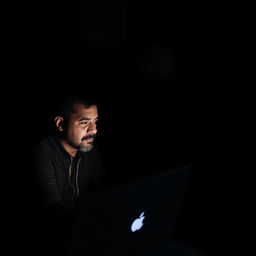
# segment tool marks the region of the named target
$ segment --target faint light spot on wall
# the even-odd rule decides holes
[[[148,47],[143,50],[141,57],[141,70],[142,74],[145,79],[160,80],[167,80],[171,78],[174,74],[175,73],[176,61],[175,53],[171,48],[162,46],[153,45]]]

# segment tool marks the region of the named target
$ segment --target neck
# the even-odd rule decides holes
[[[62,138],[60,139],[60,143],[63,147],[69,154],[71,156],[74,158],[76,156],[77,150],[78,149],[76,149],[70,145],[67,141]]]

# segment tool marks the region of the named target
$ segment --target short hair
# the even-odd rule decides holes
[[[71,113],[73,113],[74,109],[74,104],[76,103],[84,105],[86,107],[90,107],[94,105],[99,106],[99,102],[95,95],[90,95],[76,94],[72,93],[67,96],[63,96],[58,103],[54,112],[55,117],[57,116],[61,116],[65,119],[68,119]]]

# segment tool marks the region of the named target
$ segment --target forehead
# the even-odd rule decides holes
[[[79,103],[75,103],[73,106],[73,112],[71,113],[71,117],[77,118],[81,117],[94,118],[98,116],[97,106],[95,105],[91,105],[93,106],[88,107],[84,105]]]

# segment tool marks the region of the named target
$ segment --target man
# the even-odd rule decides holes
[[[98,108],[95,102],[71,96],[68,100],[64,100],[60,108],[54,116],[55,132],[47,138],[43,140],[35,147],[34,154],[34,163],[33,168],[40,197],[40,213],[38,225],[41,227],[41,231],[37,230],[39,234],[39,240],[45,242],[45,248],[51,248],[51,249],[64,252],[69,239],[70,231],[76,207],[80,198],[98,191],[104,187],[105,172],[98,152],[94,145],[94,141],[97,133]]]
[[[104,169],[97,151],[94,147],[94,142],[97,132],[98,110],[97,105],[92,101],[81,99],[77,97],[72,97],[62,103],[60,110],[56,113],[54,121],[56,129],[56,133],[45,140],[41,141],[35,149],[35,168],[36,176],[43,202],[47,209],[64,210],[72,210],[78,198],[92,192],[97,191],[103,183],[104,173]]]

